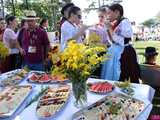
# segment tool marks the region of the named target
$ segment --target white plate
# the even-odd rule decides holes
[[[8,113],[0,115],[0,118],[6,118],[11,116],[20,108],[18,107],[22,107],[21,106],[27,99],[30,95],[33,89],[32,85],[31,88],[29,92],[28,91],[28,95],[27,93],[22,100],[23,101],[20,101],[18,105],[16,105],[18,106],[14,108],[16,109],[14,109]],[[22,86],[17,86],[20,87],[24,87]],[[2,89],[1,93],[3,91]],[[25,85],[24,84],[24,86],[25,86]]]

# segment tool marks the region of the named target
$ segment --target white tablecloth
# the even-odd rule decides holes
[[[134,97],[143,101],[144,101],[147,107],[146,108],[143,112],[143,113],[138,116],[137,120],[146,120],[148,117],[152,109],[152,105],[151,102],[153,98],[155,91],[154,89],[147,85],[137,84],[133,84],[135,92],[135,93]],[[80,109],[76,108],[73,103],[74,103],[74,99],[72,94],[72,92],[67,104],[66,105],[63,110],[58,113],[53,120],[70,120],[72,119],[72,115]],[[20,114],[13,120],[38,120],[36,114],[36,107],[38,102],[34,102],[28,107]],[[88,100],[87,104],[89,105],[99,100],[105,96],[107,96],[105,95],[99,95],[89,92],[87,92]],[[40,90],[41,85],[36,85],[34,90],[34,94]],[[121,89],[115,88],[114,91],[108,94],[107,95],[117,92],[119,93]],[[88,81],[96,81],[99,79],[90,79]],[[26,81],[22,83],[25,84],[26,84]],[[53,87],[55,86],[56,88],[56,85],[52,85]],[[111,82],[113,82],[112,80]]]

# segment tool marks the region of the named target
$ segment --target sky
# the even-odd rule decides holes
[[[134,21],[138,24],[139,23],[141,23],[146,20],[150,18],[151,18],[155,17],[158,12],[159,10],[160,12],[160,0],[122,0],[124,1],[120,4],[122,4],[124,8],[124,16],[130,19],[130,21]],[[86,8],[88,6],[88,2],[87,1],[89,0],[73,0],[74,3],[82,9]],[[90,15],[93,17],[93,16],[95,17],[94,15]],[[93,21],[93,18],[92,19]]]

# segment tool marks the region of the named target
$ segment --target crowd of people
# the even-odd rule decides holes
[[[122,15],[124,14],[123,7],[119,4],[114,4],[110,6],[100,8],[98,11],[98,16],[99,20],[97,24],[88,26],[83,24],[82,17],[82,12],[80,8],[72,3],[69,3],[63,7],[61,11],[63,17],[60,22],[60,26],[58,35],[59,39],[60,49],[62,53],[67,46],[67,42],[73,39],[78,43],[83,43],[86,37],[86,30],[89,34],[95,32],[101,38],[100,43],[105,45],[107,49],[106,48],[106,53],[110,55],[110,58],[103,63],[100,73],[101,73],[100,78],[104,79],[115,80],[121,80],[119,81],[129,80],[138,84],[140,76],[140,69],[139,65],[137,61],[137,56],[135,51],[130,42],[133,36],[133,32],[131,24],[129,20]],[[26,66],[30,69],[44,71],[45,69],[45,63],[47,60],[47,54],[50,48],[50,43],[48,38],[47,33],[48,20],[45,18],[41,20],[38,26],[37,21],[39,19],[34,11],[27,11],[26,16],[22,20],[19,29],[17,29],[17,21],[15,16],[10,15],[5,17],[6,24],[6,28],[4,24],[4,19],[0,19],[0,41],[1,39],[9,50],[9,55],[6,60],[2,62],[1,68],[1,72],[5,72]],[[145,63],[148,64],[148,62]]]
[[[160,25],[159,24],[155,24],[155,25],[151,27],[139,26],[134,26],[136,25],[133,26],[134,30],[134,36],[136,41],[140,41],[141,40],[145,41],[154,40],[159,41],[160,39]]]
[[[4,63],[6,64],[1,65],[4,69],[0,71],[3,72],[4,72],[20,68],[24,66],[26,66],[30,69],[36,70],[40,70],[44,71],[44,62],[47,56],[47,53],[49,49],[50,45],[49,46],[49,41],[46,30],[46,27],[48,23],[48,20],[46,19],[42,19],[40,23],[40,26],[38,26],[36,20],[38,20],[39,19],[34,11],[29,11],[26,13],[26,17],[23,18],[20,26],[18,30],[17,27],[17,20],[15,16],[10,15],[6,16],[5,20],[6,22],[6,27],[1,28],[1,41],[2,39],[4,44],[9,50],[9,56],[5,59]],[[4,24],[4,19],[1,19],[1,23],[3,21]]]
[[[100,37],[101,35],[101,42],[107,46],[110,46],[107,51],[107,53],[111,55],[110,59],[105,62],[102,67],[101,76],[101,78],[105,79],[114,80],[121,80],[123,81],[130,78],[131,82],[138,82],[138,80],[140,76],[140,71],[136,56],[136,53],[134,49],[130,43],[133,33],[131,25],[128,19],[123,17],[123,7],[119,4],[114,4],[105,8],[101,9],[98,11],[99,23],[95,25],[91,26],[85,26],[81,24],[81,10],[80,8],[75,6],[71,7],[69,11],[66,19],[63,23],[61,27],[61,48],[63,51],[66,46],[66,42],[71,39],[76,39],[77,43],[82,42],[84,41],[81,37],[85,32],[87,29],[92,32],[96,32]]]

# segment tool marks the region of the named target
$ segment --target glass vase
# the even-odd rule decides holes
[[[86,80],[72,80],[72,89],[75,101],[74,100],[74,105],[78,108],[80,108],[85,107],[85,106],[87,102],[87,94],[86,90],[87,88],[86,84]]]

